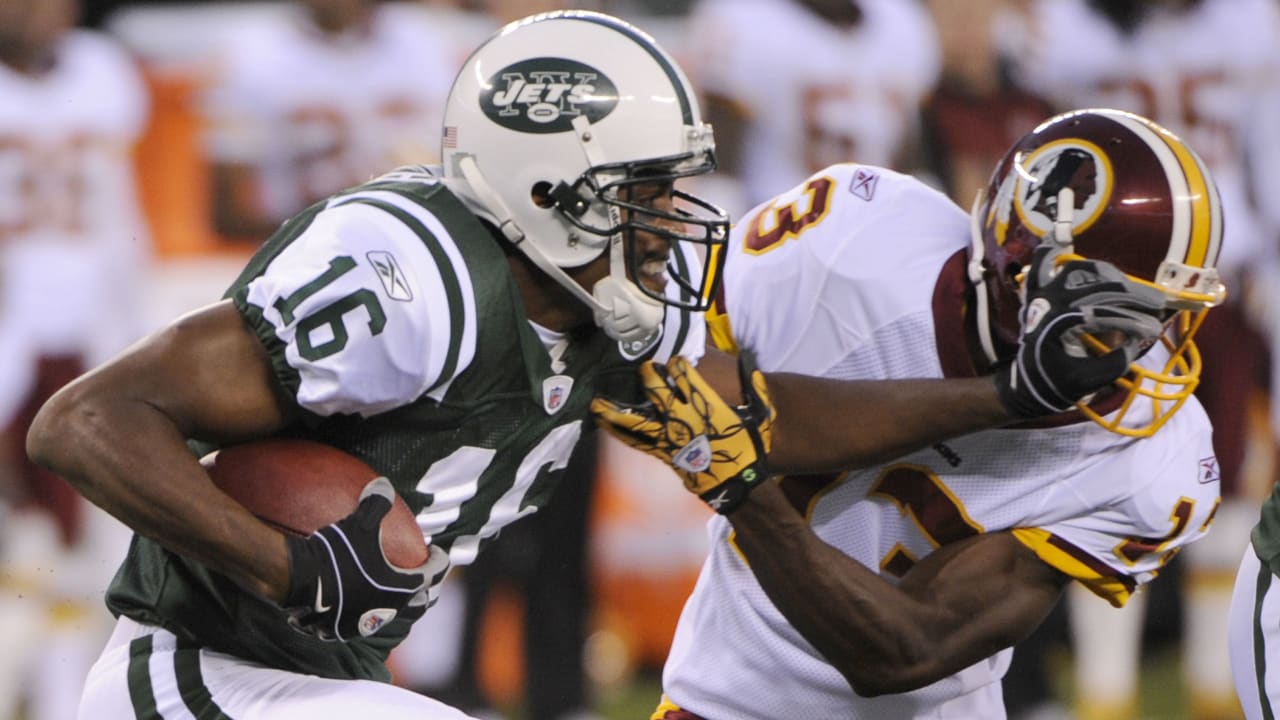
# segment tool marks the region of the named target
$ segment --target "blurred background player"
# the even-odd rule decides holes
[[[1017,139],[1054,113],[1049,101],[1014,84],[1009,76],[1009,60],[1002,51],[1000,37],[1007,34],[1016,18],[1008,0],[973,0],[961,3],[944,0],[924,1],[936,28],[941,56],[941,72],[920,106],[920,147],[917,160],[921,175],[946,193],[962,208],[968,208],[989,180],[991,168]]]
[[[688,58],[694,83],[703,95],[709,120],[716,129],[722,165],[718,175],[737,179],[741,187],[719,189],[733,217],[833,162],[850,160],[900,168],[900,153],[913,141],[918,103],[938,77],[939,61],[937,42],[930,18],[920,3],[892,0],[698,0],[690,17]]]
[[[149,263],[149,239],[136,194],[132,152],[148,118],[149,100],[134,63],[109,37],[75,29],[79,7],[75,0],[0,0],[0,325],[4,325],[5,383],[0,420],[8,421],[3,436],[15,507],[0,526],[0,619],[7,640],[0,647],[0,716],[23,706],[29,720],[63,720],[72,716],[82,681],[111,623],[98,597],[123,554],[128,534],[112,519],[83,501],[63,480],[27,461],[23,446],[27,428],[36,409],[58,388],[141,333],[139,296]]]
[[[1220,269],[1232,293],[1225,305],[1209,315],[1200,333],[1205,369],[1197,394],[1215,425],[1214,442],[1221,469],[1224,499],[1207,542],[1195,544],[1179,562],[1183,574],[1183,669],[1193,716],[1207,720],[1238,716],[1224,641],[1232,577],[1270,479],[1269,472],[1248,473],[1249,438],[1271,438],[1270,432],[1254,432],[1250,423],[1266,414],[1250,410],[1265,401],[1269,375],[1269,349],[1243,308],[1252,281],[1250,266],[1273,254],[1276,240],[1259,222],[1247,173],[1247,137],[1255,120],[1257,99],[1280,79],[1280,5],[1271,0],[1037,0],[1029,4],[1025,30],[1005,37],[1015,45],[1017,80],[1032,92],[1049,98],[1059,107],[1116,107],[1145,115],[1168,127],[1197,149],[1211,169],[1222,193],[1226,235]],[[1120,614],[1077,593],[1070,604],[1079,718],[1088,720],[1134,717],[1136,708],[1143,606],[1137,602]]]
[[[406,163],[438,162],[438,150],[421,129],[440,126],[443,102],[460,61],[419,13],[376,0],[299,0],[285,15],[264,19],[227,35],[207,100],[210,126],[207,149],[212,165],[214,227],[222,234],[258,244],[285,218],[337,190],[363,182],[387,168]]]

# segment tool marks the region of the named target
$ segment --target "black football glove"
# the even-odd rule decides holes
[[[749,353],[740,355],[738,368],[745,405],[732,407],[712,389],[698,371],[679,355],[663,366],[650,361],[641,364],[638,370],[648,402],[632,405],[601,397],[593,399],[592,410],[598,424],[628,445],[660,459],[672,466],[687,488],[721,514],[729,514],[741,504],[751,490],[767,477],[765,459],[771,444],[771,429],[776,413],[769,400],[765,381]]]
[[[428,561],[418,568],[399,569],[388,562],[380,544],[382,518],[391,510],[395,495],[389,479],[379,477],[370,482],[362,492],[357,509],[350,515],[305,537],[287,534],[290,571],[290,586],[283,606],[288,613],[290,625],[302,632],[327,640],[347,641],[372,635],[399,615],[416,616],[428,603],[428,587],[448,565],[447,554],[432,545]]]
[[[1020,343],[1015,358],[997,369],[994,380],[1002,403],[1019,417],[1029,418],[1062,412],[1123,376],[1131,363],[1156,342],[1163,331],[1163,320],[1168,311],[1163,292],[1132,280],[1113,265],[1104,261],[1083,259],[1060,260],[1063,252],[1048,241],[1035,249],[1025,279]],[[1123,339],[1109,352],[1094,355],[1085,348],[1084,335],[1118,331]]]

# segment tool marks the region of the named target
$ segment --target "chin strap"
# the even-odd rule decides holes
[[[630,346],[638,344],[647,346],[657,334],[664,316],[663,304],[640,293],[625,276],[620,280],[613,274],[597,282],[590,293],[545,255],[534,243],[526,242],[526,234],[515,222],[509,209],[484,178],[471,155],[462,155],[457,160],[457,168],[477,201],[491,214],[501,233],[542,271],[568,290],[577,298],[592,308],[596,323],[612,338]],[[621,260],[621,243],[617,242],[611,249],[611,267]]]
[[[645,347],[655,339],[665,314],[665,308],[662,302],[643,293],[626,274],[625,244],[623,234],[619,232],[609,236],[609,276],[597,282],[593,288],[595,315],[596,322],[614,338],[628,345],[628,350]],[[585,157],[588,167],[597,167],[605,163],[604,154],[591,129],[590,123],[584,115],[577,115],[571,122],[576,137]],[[608,204],[607,210],[611,227],[618,227],[622,224],[619,207]]]
[[[989,364],[996,364],[997,358],[991,332],[990,306],[986,284],[986,272],[982,264],[985,252],[979,216],[985,193],[980,190],[976,195],[970,214],[971,246],[970,259],[967,268],[968,277],[975,289],[976,303],[976,326],[980,345]]]

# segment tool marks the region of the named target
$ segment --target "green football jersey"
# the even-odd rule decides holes
[[[547,349],[529,323],[501,245],[461,201],[424,169],[401,170],[320,202],[281,227],[257,253],[227,293],[268,349],[277,382],[305,419],[287,434],[325,442],[357,456],[390,479],[415,515],[429,542],[447,552],[453,565],[465,565],[506,525],[537,510],[551,495],[589,416],[589,401],[602,386],[615,395],[636,385],[632,357],[599,330],[573,337],[555,371]],[[403,613],[374,636],[345,643],[323,642],[289,628],[282,609],[148,539],[137,536],[106,597],[111,611],[167,628],[183,639],[270,666],[328,677],[389,679],[384,660],[416,619]],[[637,356],[700,355],[704,337],[701,316],[668,309],[662,336]],[[678,262],[697,262],[681,254]]]
[[[1280,484],[1277,484],[1262,506],[1259,521],[1252,531],[1251,540],[1254,550],[1261,561],[1265,564],[1269,565],[1273,573],[1280,575]]]

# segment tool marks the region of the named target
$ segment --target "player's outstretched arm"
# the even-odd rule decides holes
[[[775,482],[764,483],[729,518],[736,530],[736,542],[768,597],[790,622],[847,680],[861,696],[912,691],[948,676],[1025,638],[1037,627],[1059,599],[1069,578],[1041,561],[1008,532],[984,534],[942,546],[909,570],[896,587],[816,536]]]
[[[686,485],[702,496],[708,484],[688,475],[691,466],[676,461],[699,457],[698,447],[709,444],[706,458],[731,457],[744,468],[757,460],[743,456],[750,447],[737,448],[741,436],[725,432],[744,402],[750,407],[753,396],[766,395],[776,412],[768,458],[771,472],[808,473],[851,469],[894,458],[942,440],[1018,420],[1061,412],[1125,374],[1131,362],[1161,334],[1164,296],[1156,289],[1133,282],[1108,263],[1066,256],[1050,247],[1037,248],[1028,271],[1025,320],[1017,354],[990,377],[962,379],[840,380],[772,372],[753,382],[741,380],[731,358],[710,350],[696,369],[680,367],[675,359],[665,368],[647,362],[639,368],[648,403],[632,406],[599,397],[593,407],[600,424],[629,443],[686,471]],[[1081,338],[1085,333],[1108,336],[1115,348],[1101,355],[1085,351]],[[763,415],[750,411],[739,419],[747,426]]]
[[[51,398],[37,415],[27,439],[27,451],[33,460],[68,480],[85,497],[143,535],[156,539],[168,548],[199,561],[250,590],[280,603],[289,587],[289,566],[284,535],[254,517],[234,500],[216,488],[185,443],[186,437],[225,443],[267,435],[287,424],[285,406],[276,398],[266,351],[228,300],[186,316],[140,342],[106,364],[74,381]]]

